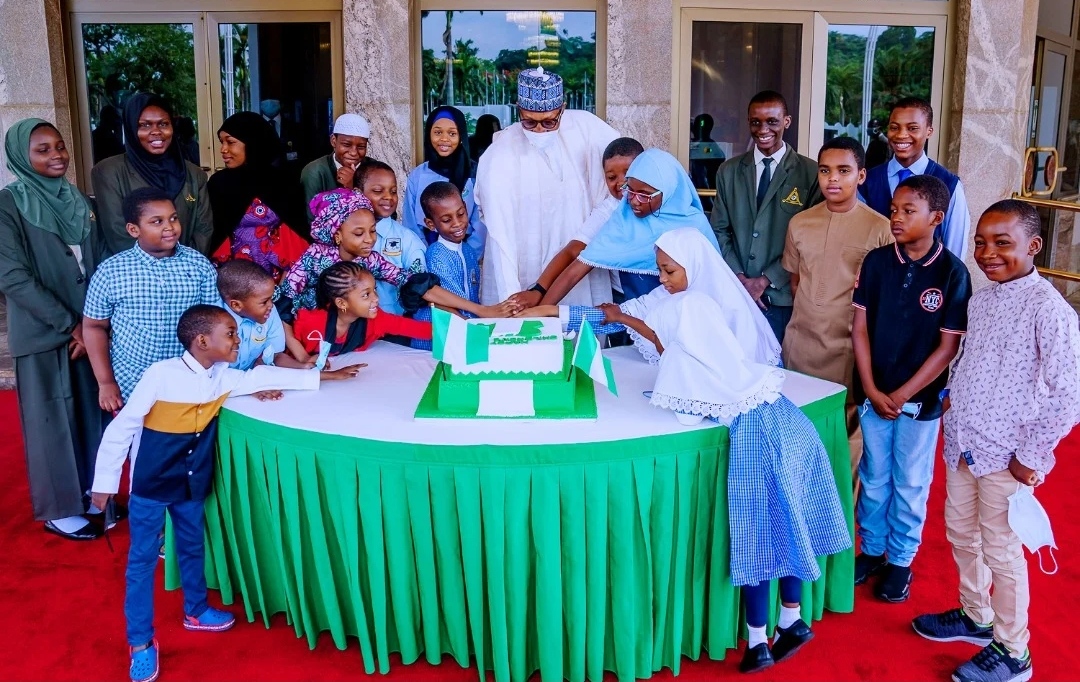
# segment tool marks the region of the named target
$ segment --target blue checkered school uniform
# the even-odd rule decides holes
[[[441,287],[463,298],[479,304],[480,272],[479,254],[466,243],[460,244],[461,256],[441,242],[438,241],[428,246],[426,254],[428,272],[439,276]],[[426,307],[419,310],[414,317],[418,320],[431,321],[431,307]],[[413,340],[412,347],[429,351],[432,347],[431,341]],[[476,317],[468,312],[460,311],[465,318]]]
[[[816,557],[838,553],[852,547],[851,532],[841,507],[828,455],[812,423],[790,400],[782,396],[771,404],[763,404],[735,418],[730,427],[729,471],[727,480],[730,536],[730,570],[733,584],[740,587],[791,575],[807,582],[821,576]]]
[[[101,320],[109,319],[111,328],[110,357],[113,371],[123,399],[127,400],[145,370],[158,361],[180,356],[184,350],[176,335],[176,327],[181,315],[190,307],[197,304],[220,305],[220,295],[216,286],[216,271],[210,262],[198,251],[179,244],[173,257],[155,258],[136,245],[105,260],[93,275],[86,296],[83,313],[86,317]]]

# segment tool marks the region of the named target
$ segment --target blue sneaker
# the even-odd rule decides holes
[[[993,640],[993,631],[992,626],[981,626],[977,624],[961,609],[957,608],[938,614],[927,614],[919,616],[912,621],[913,628],[917,634],[929,640],[940,642],[953,642],[960,641],[983,646],[990,644]]]
[[[952,675],[953,682],[1026,682],[1032,678],[1033,670],[1029,654],[1022,660],[1013,657],[1005,646],[997,641],[993,641],[969,661],[961,665]]]
[[[131,661],[129,669],[129,675],[131,682],[152,682],[159,677],[159,653],[157,640],[153,639],[146,648],[136,651],[131,647],[130,652]]]
[[[196,631],[219,632],[230,629],[235,623],[235,618],[231,613],[211,607],[208,607],[198,618],[186,614],[183,624],[187,630]]]

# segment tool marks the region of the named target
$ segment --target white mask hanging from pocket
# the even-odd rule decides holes
[[[1052,575],[1058,571],[1058,565],[1052,550],[1057,549],[1048,515],[1043,507],[1034,496],[1032,487],[1018,483],[1016,492],[1009,496],[1008,521],[1010,527],[1029,551],[1039,557],[1039,568],[1044,574]],[[1054,564],[1053,571],[1047,571],[1043,566],[1043,560],[1039,550],[1048,545],[1050,557]]]

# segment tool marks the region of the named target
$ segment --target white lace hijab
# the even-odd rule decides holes
[[[657,335],[664,350],[660,358],[658,374],[650,402],[656,406],[681,412],[715,418],[725,423],[764,403],[770,403],[778,398],[785,378],[785,372],[777,367],[749,361],[734,335],[727,325],[717,303],[701,292],[687,291],[673,295],[666,301],[650,310],[645,322]]]
[[[687,291],[699,292],[708,296],[720,307],[724,320],[750,361],[777,366],[781,358],[781,346],[762,312],[720,254],[695,228],[680,228],[663,234],[656,240],[656,247],[661,249],[686,270],[688,286]]]

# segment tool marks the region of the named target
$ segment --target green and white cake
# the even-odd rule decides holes
[[[433,355],[439,360],[432,378],[415,412],[415,418],[488,418],[595,419],[597,414],[593,382],[588,373],[575,365],[575,342],[563,337],[559,320],[550,318],[464,319],[436,310],[433,315]],[[595,337],[588,329],[591,345],[596,346]]]

